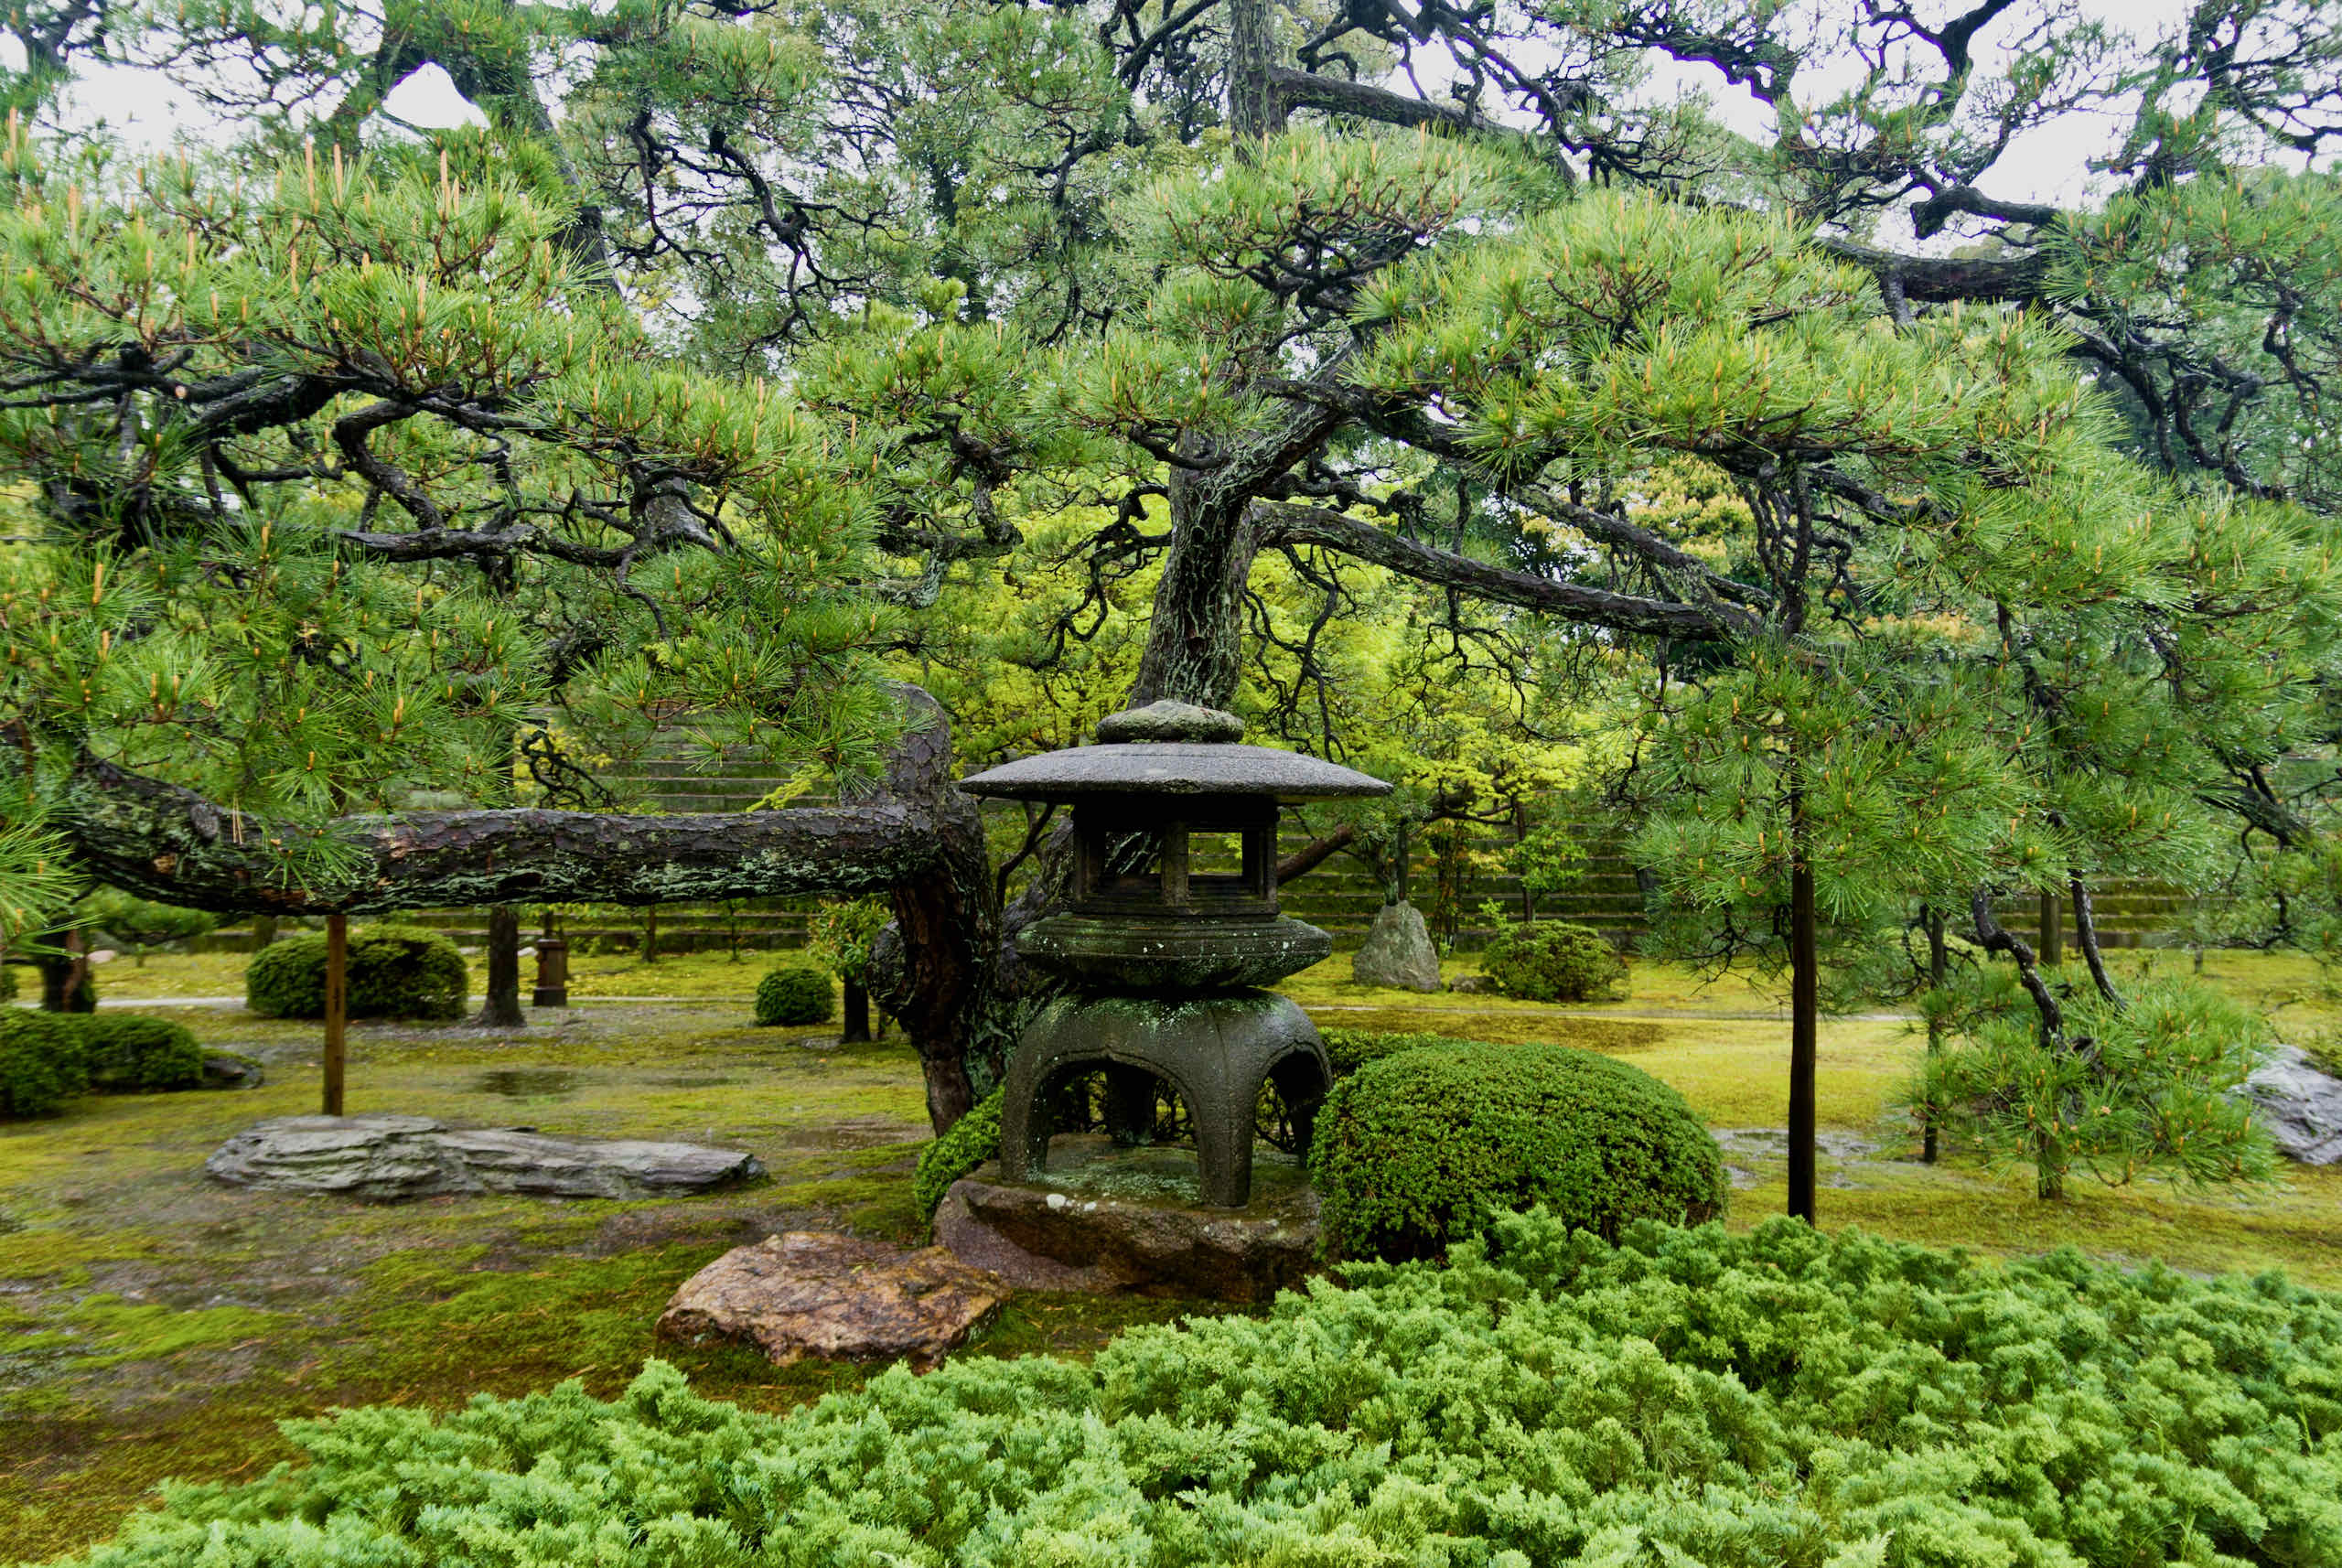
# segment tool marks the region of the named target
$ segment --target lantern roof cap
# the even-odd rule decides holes
[[[1285,803],[1386,795],[1392,787],[1369,775],[1307,755],[1239,743],[1243,725],[1234,715],[1187,703],[1166,701],[1110,716],[1099,725],[1100,744],[1066,748],[1015,761],[962,780],[962,788],[973,794],[1022,800],[1074,801],[1096,796],[1265,797]]]

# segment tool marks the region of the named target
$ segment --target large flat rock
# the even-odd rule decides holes
[[[861,1239],[824,1232],[788,1232],[725,1253],[682,1285],[656,1324],[659,1337],[695,1344],[716,1338],[754,1345],[778,1366],[806,1359],[908,1360],[920,1369],[931,1367],[998,1309],[1010,1294],[1006,1283],[936,1246],[907,1252]]]
[[[524,1128],[453,1129],[424,1117],[378,1114],[345,1117],[299,1116],[263,1120],[231,1139],[205,1163],[207,1175],[232,1185],[279,1190],[328,1193],[378,1201],[491,1192],[567,1197],[635,1198],[685,1195],[735,1187],[764,1176],[761,1163],[746,1152],[676,1143],[559,1137]]]
[[[1080,1135],[1053,1140],[1048,1170],[1026,1183],[1004,1183],[996,1164],[988,1164],[951,1187],[935,1218],[936,1240],[962,1261],[1022,1287],[1260,1302],[1300,1283],[1318,1266],[1318,1201],[1296,1162],[1262,1148],[1255,1155],[1252,1201],[1241,1210],[1201,1204],[1194,1152],[1176,1148],[1118,1148],[1103,1135]]]
[[[2256,1119],[2286,1157],[2307,1165],[2323,1165],[2342,1162],[2342,1080],[2322,1071],[2300,1047],[2281,1044],[2269,1061],[2249,1077],[2243,1090],[2254,1104]]]

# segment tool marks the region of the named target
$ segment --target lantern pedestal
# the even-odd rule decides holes
[[[1047,1110],[1059,1086],[1100,1068],[1106,1072],[1109,1131],[1124,1142],[1142,1142],[1153,1121],[1155,1082],[1161,1079],[1187,1104],[1195,1131],[1201,1201],[1211,1206],[1243,1208],[1252,1189],[1255,1110],[1264,1086],[1273,1082],[1290,1116],[1298,1148],[1306,1151],[1316,1109],[1332,1078],[1318,1031],[1295,1003],[1273,992],[1247,990],[1179,997],[1106,994],[1063,998],[1044,1009],[1026,1028],[1008,1066],[1002,1103],[1002,1178],[1013,1184],[1047,1168],[1050,1131]]]

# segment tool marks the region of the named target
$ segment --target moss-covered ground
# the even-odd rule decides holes
[[[769,1409],[800,1402],[864,1376],[857,1368],[811,1363],[779,1371],[751,1353],[652,1345],[650,1324],[676,1284],[723,1251],[780,1229],[824,1226],[909,1241],[918,1234],[909,1176],[925,1128],[917,1064],[897,1041],[845,1048],[807,1032],[749,1027],[747,999],[764,963],[712,956],[580,961],[573,1009],[538,1013],[525,1031],[360,1025],[353,1032],[349,1106],[587,1134],[681,1138],[754,1150],[772,1173],[769,1184],[731,1194],[650,1204],[470,1197],[391,1207],[224,1189],[200,1176],[204,1155],[252,1120],[315,1109],[317,1029],[184,1000],[241,994],[241,956],[159,956],[101,972],[109,1001],[153,999],[213,1046],[262,1056],[271,1080],[259,1090],[83,1100],[49,1121],[0,1124],[0,1559],[42,1557],[105,1536],[158,1478],[252,1476],[286,1454],[274,1423],[338,1404],[391,1400],[448,1406],[477,1391],[513,1392],[574,1377],[613,1392],[655,1348],[712,1392]],[[1823,1223],[1995,1252],[2071,1245],[2122,1261],[2156,1257],[2194,1271],[2283,1269],[2306,1282],[2342,1289],[2342,1169],[2290,1172],[2272,1188],[2197,1194],[2154,1184],[2038,1204],[2025,1171],[1988,1171],[1960,1153],[1925,1166],[1896,1100],[1922,1046],[1905,1021],[1883,1015],[1832,1021],[1822,1035]],[[1572,1044],[1623,1056],[1674,1085],[1718,1129],[1778,1129],[1786,1118],[1780,997],[1761,980],[1638,963],[1629,997],[1599,1007],[1557,1008],[1456,993],[1428,997],[1355,986],[1340,956],[1287,985],[1324,1024]],[[968,1354],[1080,1353],[1128,1325],[1198,1310],[1198,1304],[1024,1294]],[[2213,953],[2206,973],[2274,1015],[2288,1037],[2315,1047],[2333,1038],[2342,1012],[2302,960]],[[1740,1226],[1780,1208],[1783,1162],[1759,1134],[1726,1137]],[[2124,955],[2123,963],[2187,964],[2186,954]]]

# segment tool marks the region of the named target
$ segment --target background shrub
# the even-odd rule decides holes
[[[1637,1069],[1598,1055],[1555,1046],[1501,1046],[1453,1042],[1372,1059],[1336,1084],[1321,1111],[1310,1157],[1327,1249],[1334,1257],[1435,1258],[1453,1241],[1481,1230],[1489,1212],[1544,1205],[1561,1222],[1614,1239],[1634,1219],[1700,1222],[1723,1213],[1727,1194],[1718,1145],[1678,1092]]]
[[[181,1025],[164,1019],[118,1013],[69,1015],[81,1035],[90,1087],[99,1092],[182,1090],[199,1087],[203,1079],[204,1051],[193,1034]]]
[[[760,1026],[799,1026],[825,1022],[834,1015],[835,996],[833,980],[827,972],[807,962],[777,966],[759,980],[755,997],[755,1019]]]
[[[1631,1225],[1616,1250],[1547,1216],[1507,1217],[1447,1266],[1356,1264],[1352,1286],[1283,1295],[1270,1311],[1128,1330],[1090,1359],[967,1357],[921,1377],[900,1369],[780,1415],[694,1396],[678,1370],[653,1361],[617,1401],[593,1400],[577,1383],[446,1412],[384,1405],[285,1425],[305,1460],[237,1486],[178,1485],[84,1561],[92,1568],[182,1568],[190,1563],[454,1563],[485,1560],[741,1568],[775,1563],[1215,1563],[1690,1564],[1709,1568],[2104,1568],[2173,1562],[2243,1568],[2327,1568],[2342,1560],[2342,1302],[2268,1276],[2204,1281],[2092,1265],[2070,1251],[2007,1265],[1770,1219],[1749,1235]]]
[[[1003,1090],[996,1089],[938,1139],[928,1144],[919,1155],[915,1179],[915,1197],[922,1217],[930,1219],[952,1184],[999,1155]]]
[[[452,941],[436,932],[415,927],[388,924],[351,929],[348,938],[348,1008],[349,1016],[441,1020],[460,1017],[465,1011],[468,983],[467,965]],[[328,939],[323,933],[306,933],[278,941],[256,953],[246,968],[247,1007],[263,1016],[322,1018]]]
[[[0,1015],[0,1113],[20,1118],[50,1114],[64,1099],[87,1091],[89,1077],[81,1035],[71,1026],[85,1015],[52,1014],[12,1008]]]
[[[1591,928],[1558,920],[1504,925],[1488,942],[1480,955],[1481,971],[1500,993],[1516,998],[1547,1002],[1582,1002],[1614,999],[1627,976],[1627,966],[1605,937]]]
[[[80,1094],[193,1089],[202,1083],[204,1053],[196,1037],[183,1026],[166,1020],[123,1013],[61,1014],[14,1009],[0,1016],[0,1114],[17,1117],[49,1114],[64,1099]]]
[[[205,935],[218,928],[220,918],[209,913],[145,899],[114,888],[102,887],[86,896],[78,906],[80,915],[95,924],[111,943],[129,950],[141,965],[148,950]]]

